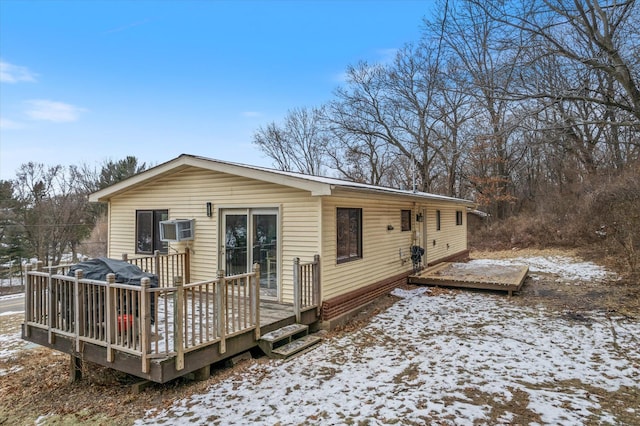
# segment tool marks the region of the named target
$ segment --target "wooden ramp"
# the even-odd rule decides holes
[[[507,291],[510,297],[514,291],[519,291],[523,284],[527,276],[529,270],[528,266],[511,265],[500,266],[492,265],[478,265],[466,263],[456,263],[444,262],[439,264],[425,269],[416,274],[409,277],[409,284],[417,284],[438,286]]]

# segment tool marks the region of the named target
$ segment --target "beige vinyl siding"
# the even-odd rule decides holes
[[[466,218],[461,226],[455,224],[456,209],[464,212],[465,207],[459,204],[443,202],[435,203],[415,203],[410,200],[403,201],[397,197],[390,197],[382,195],[353,195],[347,196],[323,197],[323,210],[322,293],[324,301],[400,274],[410,272],[413,267],[410,257],[410,247],[415,244],[425,248],[426,256],[423,263],[436,261],[467,249]],[[339,264],[336,259],[337,244],[336,227],[336,216],[338,207],[353,208],[362,208],[363,236],[363,258]],[[408,210],[412,212],[412,231],[401,231],[401,210]],[[441,231],[435,231],[435,212],[438,208],[441,212]],[[424,222],[416,222],[416,215],[421,212],[425,212]],[[435,246],[430,245],[433,239],[437,240]],[[393,226],[394,230],[387,230],[388,225]]]
[[[323,197],[323,218],[322,289],[323,299],[326,300],[379,281],[411,270],[410,250],[413,240],[414,231],[401,231],[401,210],[412,209],[412,228],[416,227],[414,203],[410,201],[400,201],[391,197],[381,196],[364,197],[360,195],[354,194],[347,197]],[[362,258],[338,264],[337,255],[336,217],[338,208],[362,208]],[[393,226],[394,230],[387,230],[388,225]],[[402,259],[399,253],[402,249]]]
[[[110,228],[109,257],[119,258],[123,252],[135,256],[135,211],[142,209],[168,209],[170,219],[195,219],[195,239],[187,243],[171,243],[170,248],[182,251],[187,244],[192,248],[191,269],[191,281],[215,278],[218,267],[218,228],[220,209],[229,208],[277,208],[279,213],[280,237],[280,275],[284,301],[292,301],[292,265],[294,257],[300,257],[302,261],[312,260],[314,255],[319,253],[319,214],[320,198],[310,196],[309,192],[279,185],[201,169],[189,168],[173,174],[161,177],[148,184],[114,197],[110,202]],[[213,202],[213,217],[206,217],[206,202]]]
[[[111,198],[109,210],[109,257],[118,258],[124,253],[135,256],[135,211],[143,209],[168,209],[170,219],[195,219],[195,240],[188,243],[172,243],[170,248],[182,251],[187,244],[192,248],[191,281],[215,278],[218,267],[219,216],[223,208],[264,208],[277,209],[279,215],[280,301],[292,302],[293,259],[298,256],[302,262],[311,261],[316,253],[321,255],[322,298],[326,300],[397,275],[411,271],[410,248],[415,243],[426,249],[426,261],[434,262],[467,249],[466,214],[462,226],[455,226],[456,210],[464,211],[464,205],[442,201],[417,201],[409,197],[335,189],[334,196],[311,196],[309,191],[234,175],[192,167],[188,167],[171,174],[158,176],[146,185],[137,186]],[[363,238],[363,258],[340,264],[336,263],[336,216],[338,207],[362,208]],[[412,211],[412,231],[401,231],[401,209]],[[435,231],[435,212],[438,208],[441,212],[441,231]],[[206,202],[213,202],[213,217],[206,217]],[[416,214],[425,212],[425,222],[415,222]],[[394,230],[387,230],[388,225],[393,226]]]
[[[465,211],[465,207],[461,205],[452,203],[430,203],[422,207],[426,209],[426,237],[423,242],[426,252],[427,262],[432,263],[465,250],[467,249],[467,227]],[[463,225],[456,225],[456,211],[463,211]],[[440,231],[436,230],[436,212],[438,209],[441,213],[441,226]]]

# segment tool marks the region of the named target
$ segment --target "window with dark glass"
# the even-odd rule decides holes
[[[159,223],[164,220],[168,220],[168,210],[136,210],[136,253],[141,254],[153,254],[156,249],[163,253],[168,253],[168,243],[160,241]]]
[[[436,210],[436,230],[441,230],[441,214],[440,210]]]
[[[456,225],[461,225],[463,224],[463,220],[462,211],[456,211]]]
[[[337,263],[341,263],[362,258],[362,209],[356,208],[337,208]]]
[[[412,227],[412,214],[411,210],[401,210],[401,230],[404,231],[411,231]]]

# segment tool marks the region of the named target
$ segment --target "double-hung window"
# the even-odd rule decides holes
[[[404,231],[411,231],[412,227],[412,211],[410,210],[401,210],[401,230]]]
[[[362,209],[358,208],[337,208],[337,263],[342,263],[362,258]]]
[[[168,251],[168,243],[160,241],[159,222],[164,220],[168,220],[168,210],[136,210],[136,253],[141,254],[153,254],[156,249],[165,255]]]

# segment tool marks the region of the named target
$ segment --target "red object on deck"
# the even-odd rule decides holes
[[[133,326],[133,315],[119,315],[118,318],[118,332],[126,331],[131,327]]]

